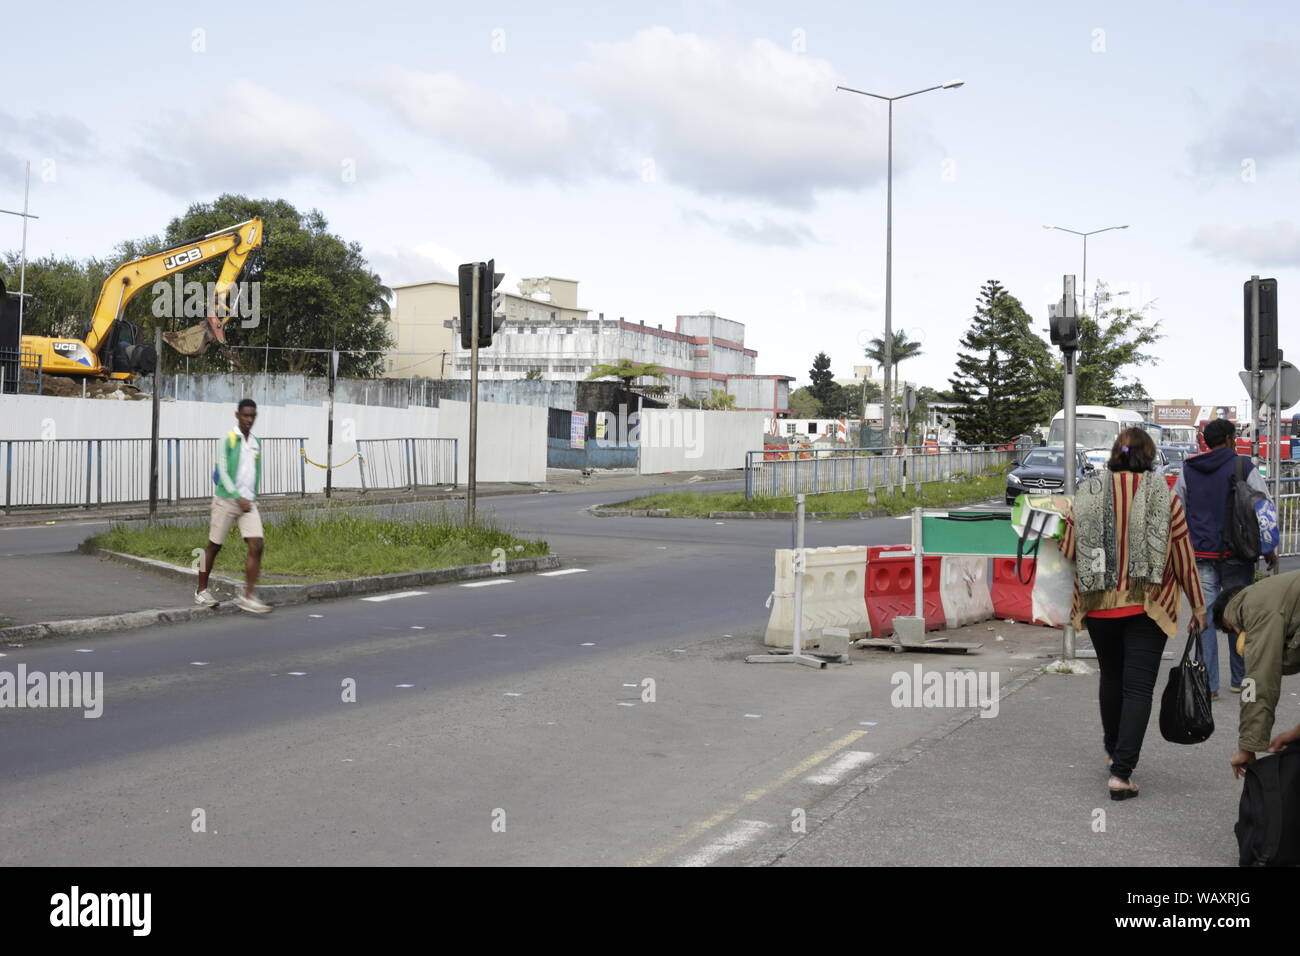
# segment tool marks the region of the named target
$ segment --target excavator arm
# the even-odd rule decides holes
[[[220,330],[230,316],[228,295],[250,252],[261,246],[263,239],[263,222],[256,217],[247,221],[127,262],[112,273],[104,283],[92,314],[90,329],[84,340],[87,348],[97,355],[131,299],[153,283],[181,271],[191,265],[226,255],[215,291],[216,312],[207,322],[180,333],[168,333],[165,337],[170,345],[185,354],[200,354],[211,340],[224,341]]]

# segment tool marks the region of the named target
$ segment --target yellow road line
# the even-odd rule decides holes
[[[692,825],[688,831],[667,845],[635,861],[632,866],[649,866],[655,864],[668,854],[697,838],[735,814],[747,804],[755,802],[831,757],[840,750],[856,741],[869,732],[858,730],[847,734],[818,751],[770,782],[745,794],[739,802],[729,804],[711,816]]]

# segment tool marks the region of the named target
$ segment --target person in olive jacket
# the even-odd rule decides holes
[[[1270,738],[1281,693],[1281,676],[1300,672],[1300,570],[1265,578],[1245,588],[1229,588],[1220,593],[1214,605],[1215,627],[1234,635],[1238,648],[1245,660],[1245,679],[1240,707],[1238,748],[1230,760],[1235,776],[1241,777],[1258,752],[1277,752],[1300,738],[1300,725]]]

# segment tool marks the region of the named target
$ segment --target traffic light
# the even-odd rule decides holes
[[[473,346],[473,283],[475,271],[479,272],[479,296],[478,309],[479,349],[491,346],[493,334],[504,324],[504,294],[495,291],[504,278],[504,274],[494,272],[494,259],[486,262],[460,264],[458,271],[458,278],[460,309],[460,341],[462,350],[470,350]]]
[[[1074,290],[1074,275],[1065,275],[1063,285],[1063,296],[1059,303],[1049,307],[1050,338],[1052,343],[1056,345],[1064,352],[1077,351],[1079,340],[1079,319]]]
[[[504,294],[495,291],[504,278],[504,274],[494,272],[494,260],[489,260],[483,267],[483,271],[480,282],[479,319],[479,348],[491,346],[494,332],[498,330],[505,320],[504,309]]]
[[[1259,279],[1259,368],[1277,368],[1280,361],[1277,330],[1277,279]],[[1243,368],[1252,369],[1252,305],[1251,280],[1244,282],[1244,353]]]

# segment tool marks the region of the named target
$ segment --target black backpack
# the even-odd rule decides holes
[[[1235,558],[1249,562],[1257,561],[1261,556],[1261,537],[1260,520],[1257,513],[1261,505],[1268,506],[1269,500],[1266,495],[1250,487],[1244,476],[1244,457],[1236,456],[1235,475],[1230,477],[1228,502],[1224,518],[1224,543]]]
[[[1300,866],[1300,746],[1290,745],[1281,753],[1264,755],[1246,767],[1246,775],[1239,807],[1239,819],[1234,829],[1239,845],[1239,861],[1241,866]]]

